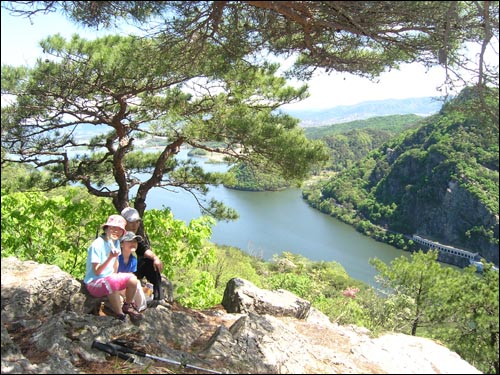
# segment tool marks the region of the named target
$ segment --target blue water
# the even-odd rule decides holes
[[[406,253],[386,244],[378,242],[357,232],[350,226],[311,207],[302,199],[300,189],[292,189],[276,192],[251,192],[228,189],[222,186],[211,188],[207,196],[221,201],[238,212],[241,217],[235,222],[218,222],[213,229],[212,242],[222,245],[237,247],[250,254],[269,260],[276,254],[280,254],[284,251],[295,253],[314,261],[335,261],[341,264],[352,278],[361,280],[371,285],[376,285],[374,278],[376,271],[369,263],[370,258],[376,257],[387,263],[399,256],[410,256]],[[191,194],[183,190],[175,189],[173,191],[157,188],[149,192],[147,199],[147,209],[170,207],[176,218],[187,222],[201,215],[197,202]],[[205,169],[221,171],[227,167],[222,164],[204,164],[205,159],[199,158]],[[185,157],[185,151],[180,157]]]

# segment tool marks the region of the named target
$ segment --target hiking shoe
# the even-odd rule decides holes
[[[115,315],[115,318],[120,321],[122,322],[126,322],[126,315],[124,314],[118,314],[120,315]]]
[[[141,313],[140,313],[134,302],[129,303],[125,302],[122,309],[124,314],[128,314],[133,322],[140,321],[143,317]]]

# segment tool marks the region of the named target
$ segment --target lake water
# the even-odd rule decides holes
[[[311,207],[302,199],[300,189],[290,189],[278,192],[251,192],[234,190],[223,187],[212,187],[207,195],[221,201],[238,212],[240,217],[236,222],[218,222],[213,229],[212,242],[222,245],[236,246],[249,254],[259,256],[266,260],[272,259],[273,254],[280,254],[285,251],[301,255],[313,261],[335,261],[341,264],[350,276],[374,286],[376,285],[374,278],[377,272],[369,263],[369,259],[376,257],[387,263],[400,256],[409,256],[409,254],[386,244],[378,242],[357,232],[350,226]],[[163,189],[155,188],[147,196],[147,209],[170,207],[175,218],[183,220],[187,223],[192,219],[201,216],[197,203],[191,194],[182,190],[167,191]],[[198,157],[199,162],[208,170],[223,170],[226,165],[216,164],[205,164],[205,159]],[[181,150],[179,157],[184,158],[188,150]]]

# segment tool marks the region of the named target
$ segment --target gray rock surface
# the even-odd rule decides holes
[[[225,373],[354,373],[443,374],[449,373],[474,374],[480,372],[456,354],[432,340],[399,334],[387,334],[374,339],[366,328],[352,326],[341,326],[331,323],[328,318],[305,301],[286,291],[274,292],[260,289],[244,279],[233,279],[227,285],[223,305],[235,312],[229,312],[220,306],[205,310],[192,310],[174,303],[168,308],[164,306],[145,310],[143,319],[139,324],[124,323],[101,313],[97,315],[85,312],[90,300],[81,290],[81,283],[56,267],[29,262],[22,262],[15,258],[4,258],[1,265],[2,297],[1,373],[6,374],[23,373],[27,374],[98,373],[142,373],[146,367],[151,374],[157,366],[166,366],[157,360],[133,355],[134,363],[118,359],[107,361],[107,354],[92,347],[94,341],[106,343],[116,339],[120,339],[149,354],[183,364]],[[174,366],[174,372],[179,373],[179,366]]]

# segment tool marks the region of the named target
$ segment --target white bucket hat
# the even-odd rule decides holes
[[[123,216],[127,222],[135,222],[139,220],[141,220],[141,218],[138,211],[135,209],[131,207],[125,207],[121,212],[121,216]]]

